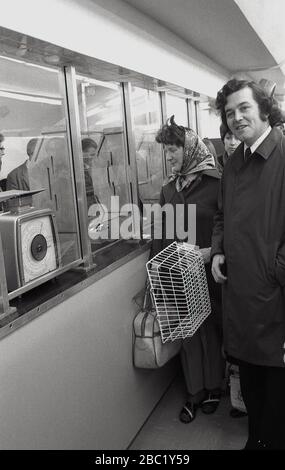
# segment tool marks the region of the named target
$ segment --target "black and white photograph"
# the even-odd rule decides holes
[[[200,465],[201,458],[233,450],[242,460],[251,451],[285,451],[285,0],[0,0],[0,444],[0,451],[72,451],[70,463],[127,467],[135,465]]]

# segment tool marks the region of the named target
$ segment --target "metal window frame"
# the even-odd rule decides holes
[[[166,123],[167,118],[167,114],[166,95],[166,91],[160,91],[159,93],[160,97],[161,109],[161,121],[162,123]],[[163,166],[162,164],[163,170],[163,179],[166,179],[167,177],[167,172],[166,157],[164,149],[162,151]]]
[[[196,122],[196,131],[198,135],[201,135],[201,115],[200,104],[199,100],[195,100],[194,103],[195,114]]]
[[[186,98],[186,105],[187,113],[188,127],[192,129],[193,129],[193,125],[192,124],[193,120],[193,116],[192,115],[193,111],[191,106],[191,102],[192,100],[188,98]]]
[[[69,130],[70,152],[72,156],[73,164],[75,189],[77,197],[78,220],[79,226],[79,233],[82,257],[82,268],[89,271],[94,265],[92,260],[91,245],[88,235],[88,227],[87,200],[85,186],[84,169],[81,145],[81,136],[79,110],[76,81],[76,71],[74,66],[64,67],[66,90],[67,112],[67,119],[69,126]]]
[[[138,207],[139,205],[139,195],[138,174],[136,156],[136,151],[135,136],[133,122],[134,122],[133,117],[131,102],[131,86],[132,86],[130,82],[121,82],[122,95],[123,113],[124,131],[125,145],[127,161],[127,182],[129,190],[129,198],[130,202]],[[142,222],[140,216],[140,227],[135,227],[135,232],[139,233],[140,237],[138,240],[140,241],[142,234]],[[133,228],[136,222],[134,215],[133,213]]]
[[[17,310],[15,308],[10,306],[9,303],[9,297],[7,285],[6,275],[5,270],[5,266],[3,250],[1,234],[0,232],[0,321],[8,315],[12,313]]]
[[[197,131],[197,119],[195,107],[195,101],[191,98],[187,100],[188,102],[189,124],[190,126],[196,133]]]

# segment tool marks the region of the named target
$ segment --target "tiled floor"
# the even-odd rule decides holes
[[[186,393],[182,377],[178,377],[171,386],[137,436],[131,445],[129,449],[140,450],[234,450],[243,448],[246,441],[247,431],[247,418],[230,418],[229,411],[231,406],[229,396],[223,397],[217,411],[212,415],[205,415],[199,410],[194,421],[189,424],[184,424],[180,422],[178,417],[179,411],[184,404]]]

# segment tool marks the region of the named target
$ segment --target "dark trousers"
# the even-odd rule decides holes
[[[254,449],[272,449],[285,450],[285,368],[263,366],[259,366],[240,361],[239,364],[241,390],[248,414],[248,422],[249,434],[247,443],[245,448],[249,450]]]

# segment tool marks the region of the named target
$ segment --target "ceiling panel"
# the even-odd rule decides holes
[[[233,74],[259,68],[266,69],[254,73],[253,78],[258,79],[263,77],[277,81],[280,94],[283,90],[284,77],[280,69],[269,70],[278,64],[246,18],[234,0],[123,0],[130,5],[157,22],[182,39],[187,43]],[[269,19],[274,22],[274,17]]]

